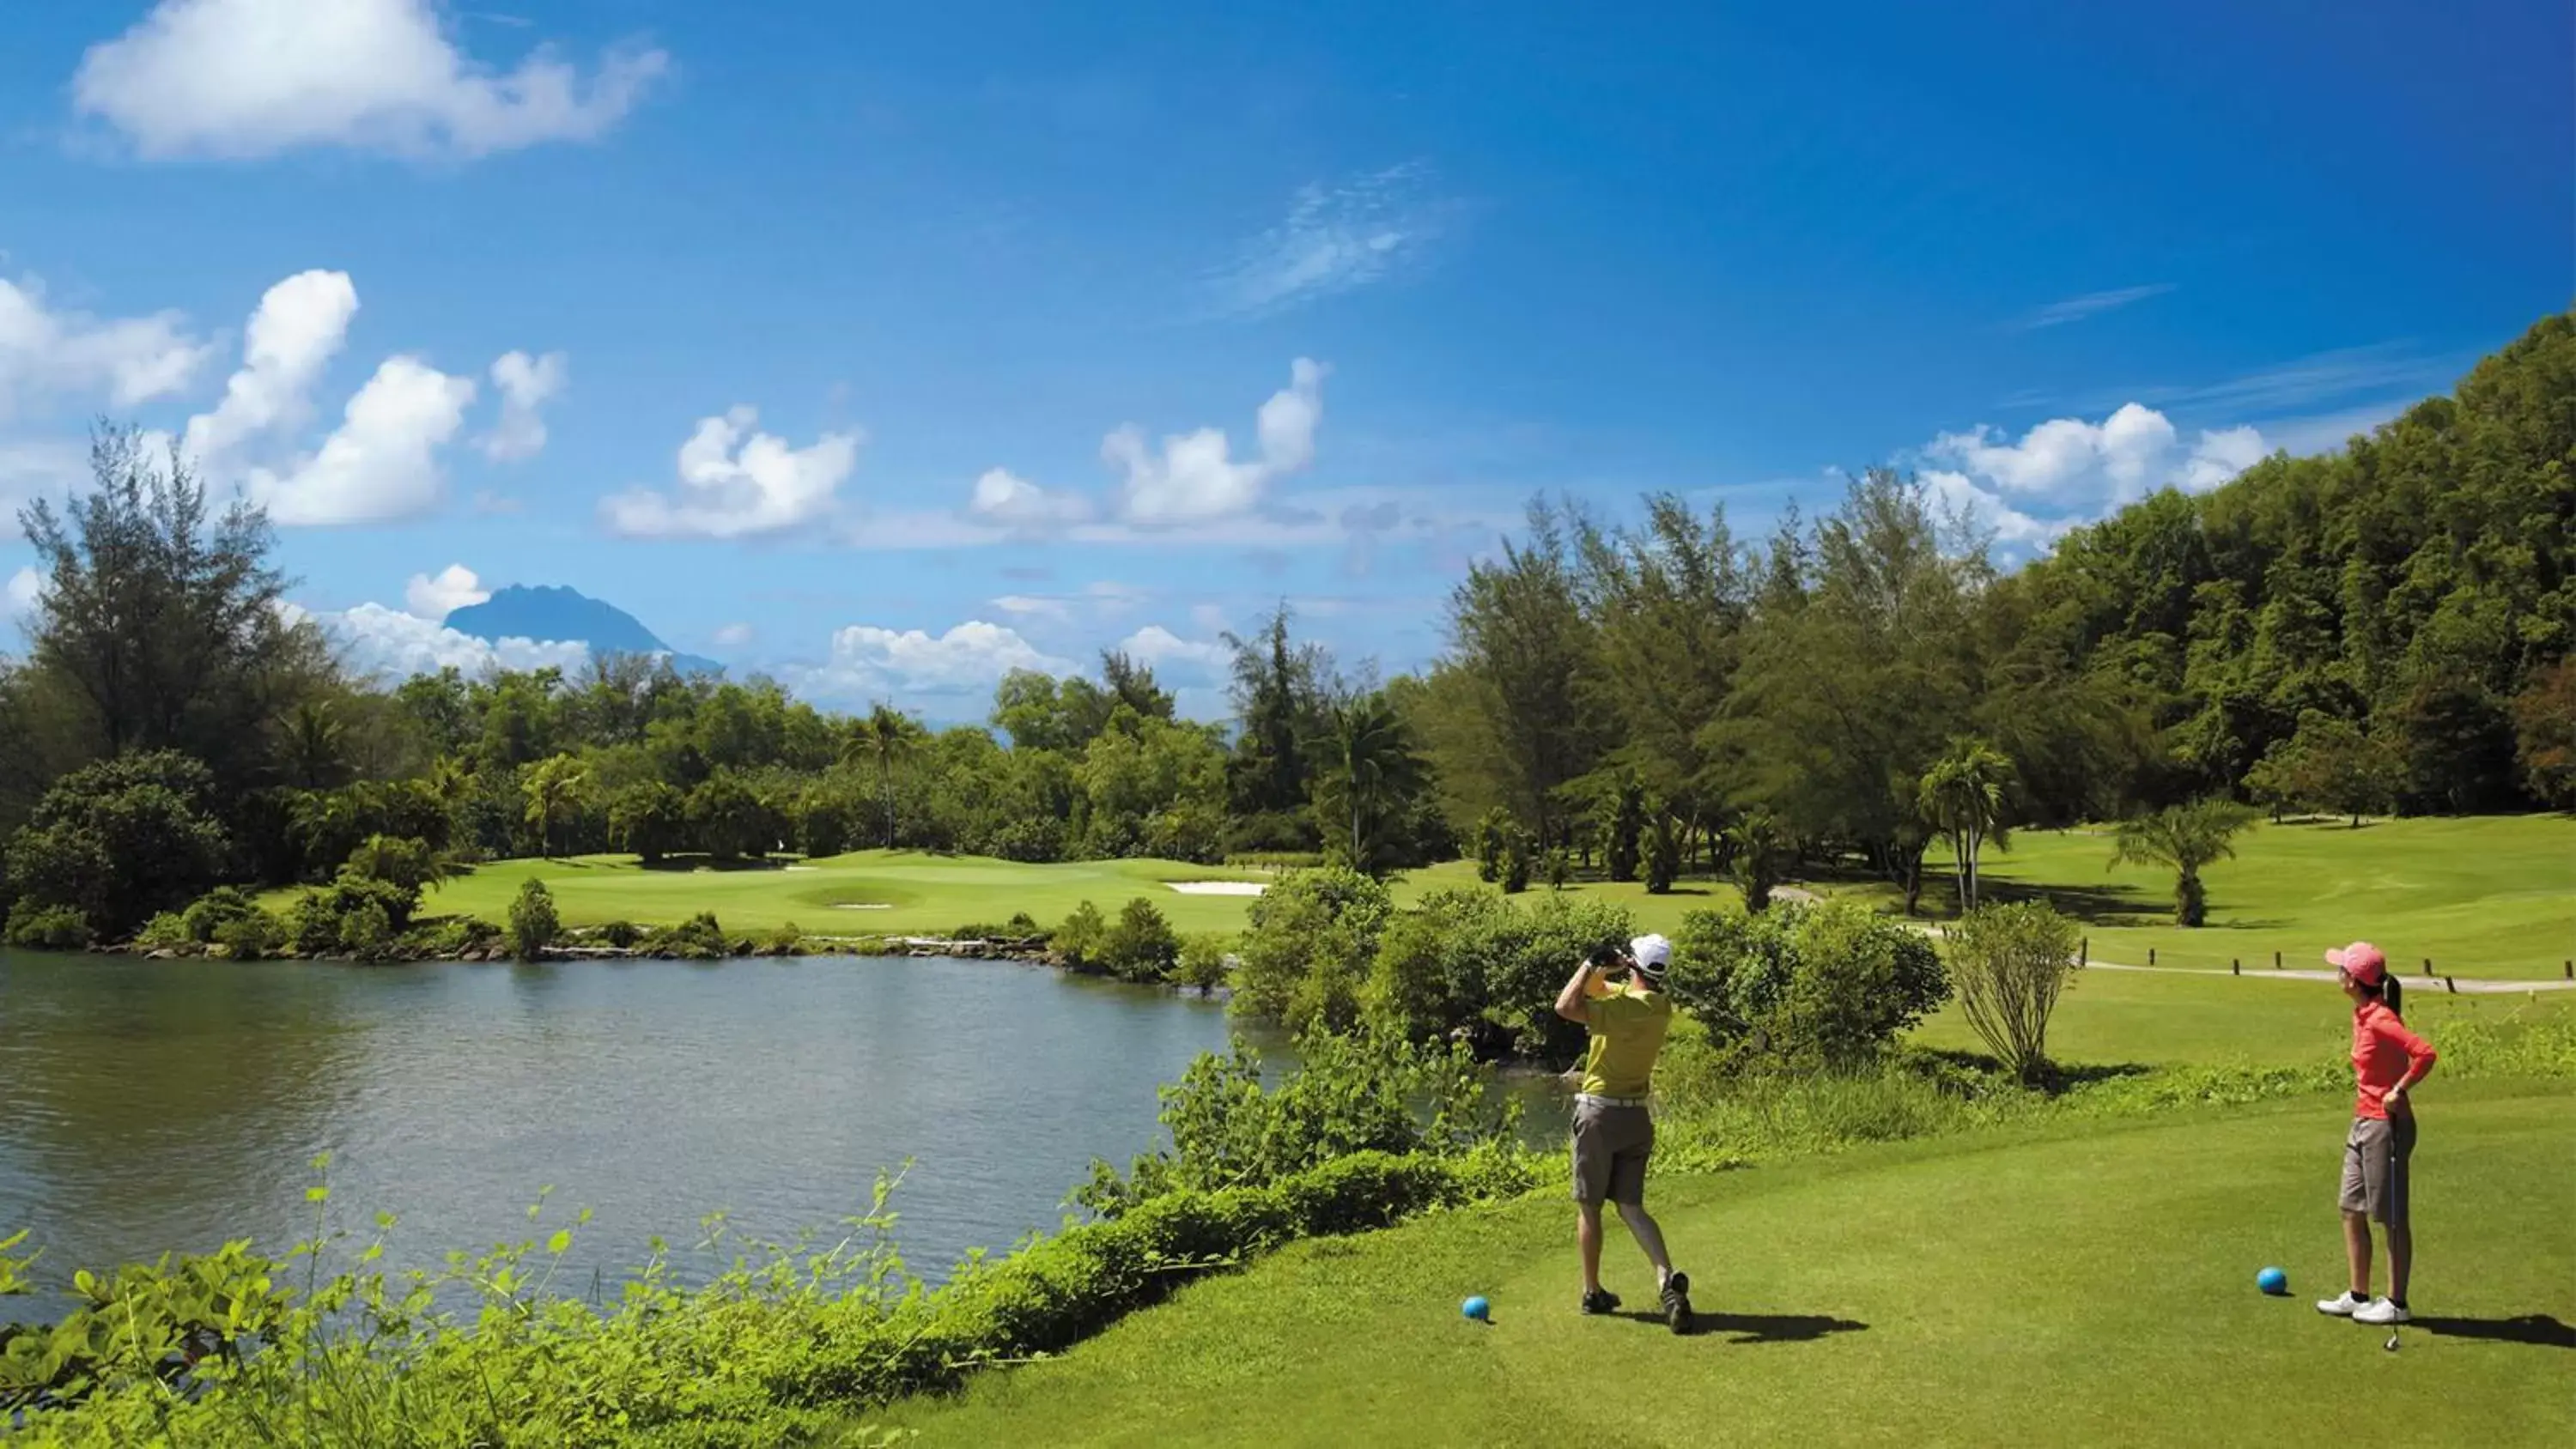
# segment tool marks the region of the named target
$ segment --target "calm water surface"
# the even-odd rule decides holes
[[[334,1222],[362,1230],[379,1209],[401,1216],[387,1255],[405,1266],[530,1235],[524,1209],[550,1184],[549,1225],[585,1205],[596,1211],[564,1283],[633,1266],[654,1233],[685,1250],[708,1212],[723,1209],[739,1231],[781,1236],[864,1210],[876,1171],[915,1160],[896,1197],[897,1238],[914,1271],[938,1278],[970,1247],[1006,1248],[1027,1230],[1057,1225],[1063,1199],[1097,1155],[1119,1161],[1158,1142],[1156,1087],[1228,1037],[1221,1005],[998,962],[842,958],[384,967],[168,962],[0,953],[0,1238],[24,1226],[46,1250],[42,1277],[246,1237],[275,1250],[310,1232],[308,1159],[330,1151]]]

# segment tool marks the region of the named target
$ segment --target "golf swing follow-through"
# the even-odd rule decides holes
[[[1659,934],[1635,938],[1627,948],[1600,947],[1579,965],[1555,1000],[1558,1015],[1586,1026],[1590,1034],[1572,1124],[1572,1173],[1583,1277],[1582,1312],[1595,1315],[1615,1311],[1621,1300],[1600,1285],[1601,1203],[1612,1202],[1657,1272],[1661,1315],[1675,1333],[1689,1333],[1694,1325],[1687,1275],[1673,1270],[1660,1228],[1642,1205],[1647,1169],[1654,1141],[1654,1126],[1648,1103],[1653,1067],[1665,1040],[1673,1009],[1661,983],[1671,957],[1671,944]]]

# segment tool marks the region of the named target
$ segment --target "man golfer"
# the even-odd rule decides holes
[[[1558,1015],[1588,1027],[1589,1043],[1574,1109],[1572,1164],[1584,1287],[1580,1308],[1585,1315],[1614,1312],[1621,1300],[1600,1286],[1601,1202],[1611,1201],[1657,1271],[1663,1315],[1674,1333],[1689,1333],[1694,1323],[1686,1275],[1673,1270],[1659,1226],[1643,1207],[1643,1191],[1655,1132],[1648,1105],[1651,1074],[1671,1020],[1672,1004],[1660,988],[1672,949],[1664,936],[1648,935],[1634,939],[1626,950],[1604,946],[1579,965],[1554,1002]]]

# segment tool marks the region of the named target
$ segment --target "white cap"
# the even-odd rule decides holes
[[[1668,965],[1671,954],[1671,946],[1668,940],[1660,934],[1648,934],[1631,940],[1629,950],[1639,970],[1649,976],[1660,976]]]

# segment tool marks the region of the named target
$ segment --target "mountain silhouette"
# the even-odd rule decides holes
[[[593,654],[670,654],[674,667],[685,673],[720,673],[724,667],[715,661],[674,651],[633,616],[616,607],[563,586],[512,586],[497,589],[485,602],[451,610],[443,622],[446,627],[490,643],[513,637],[543,642],[583,642]]]

